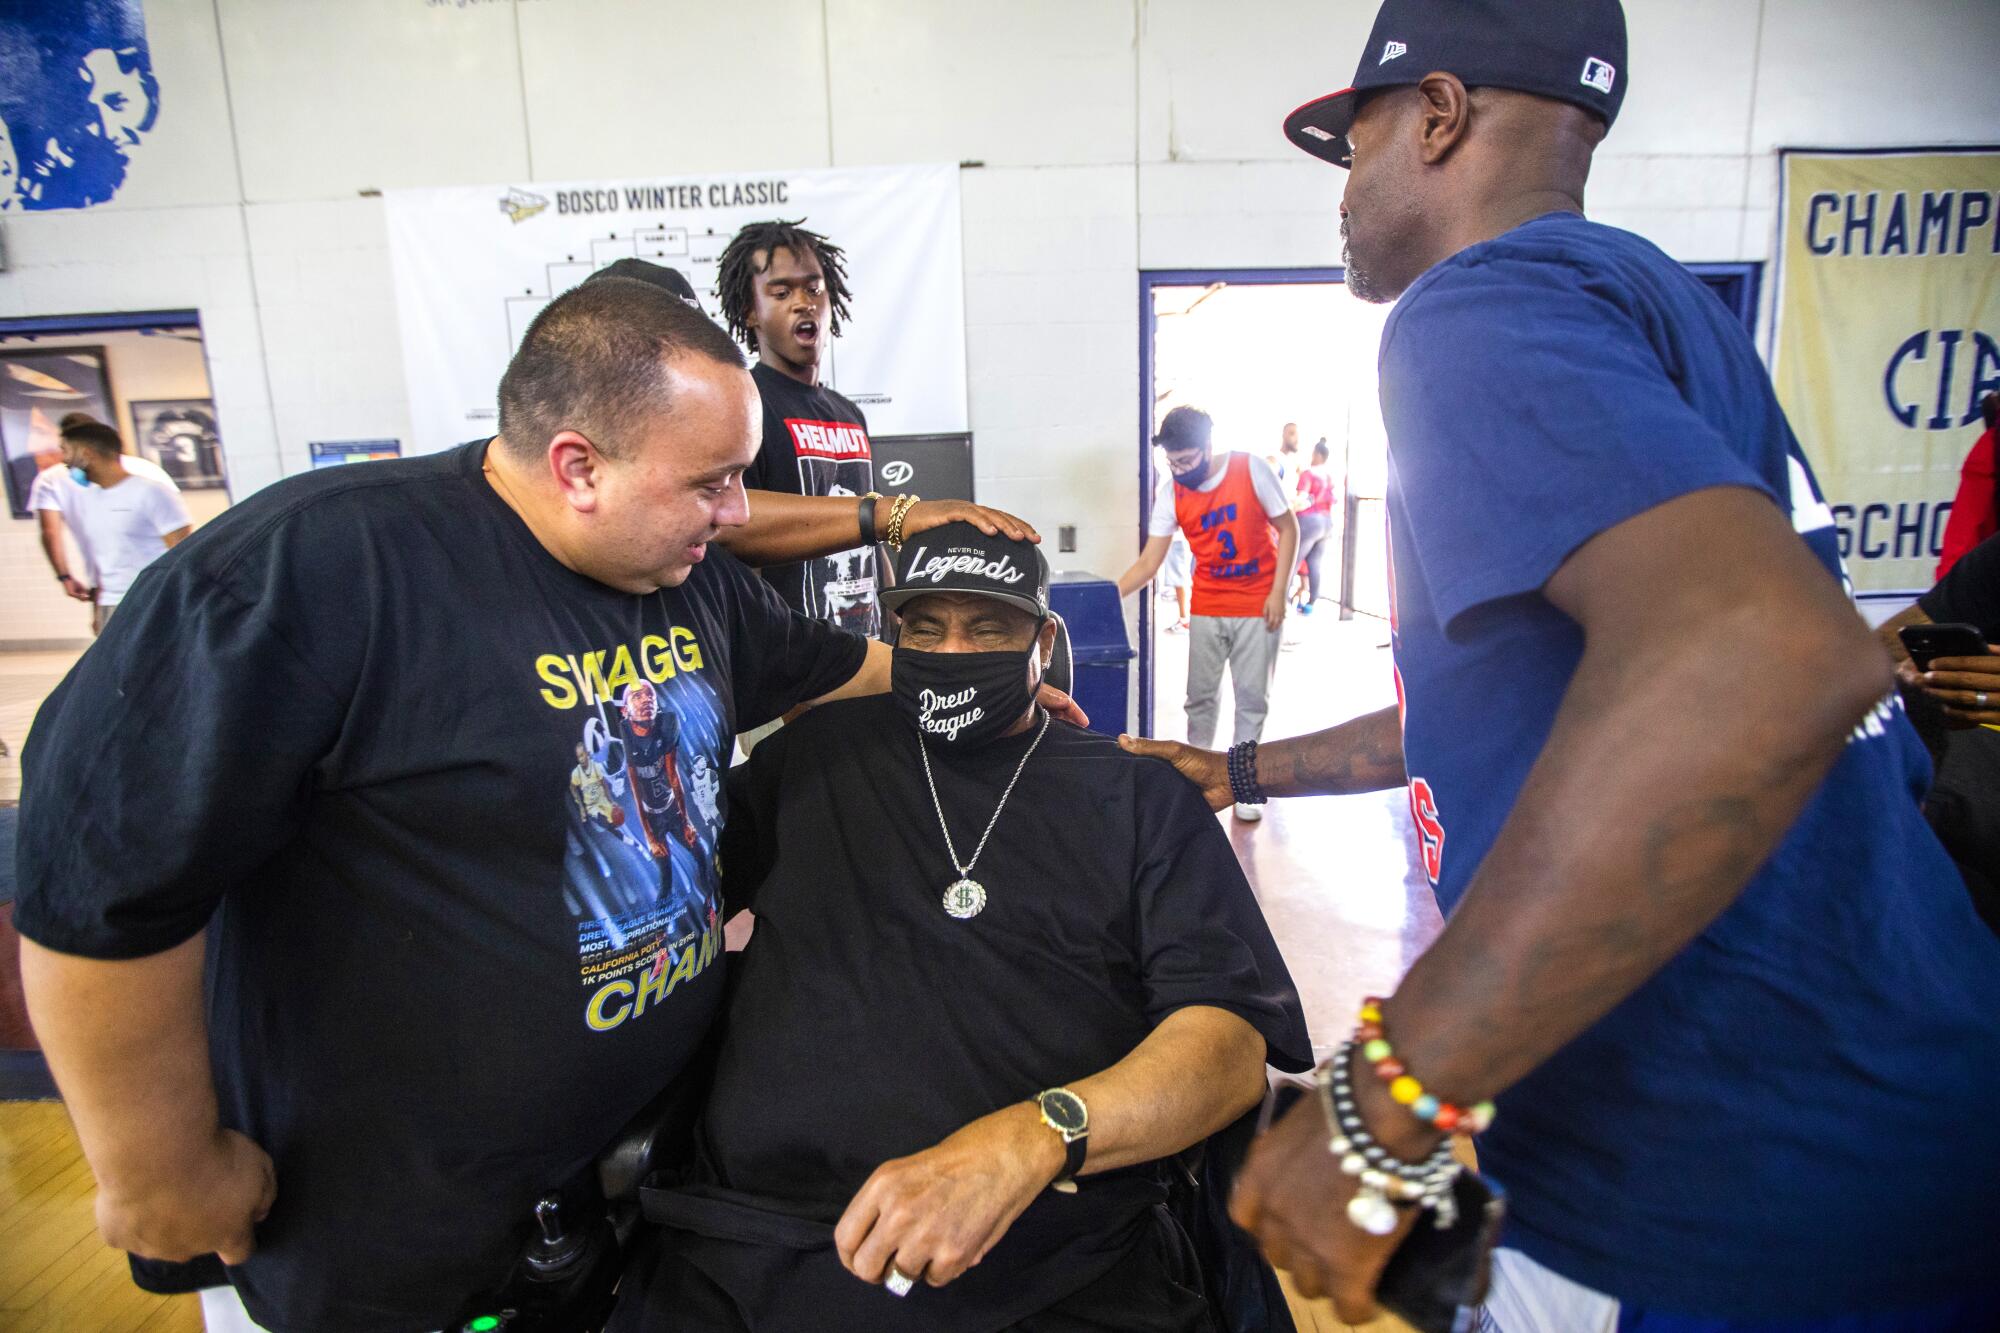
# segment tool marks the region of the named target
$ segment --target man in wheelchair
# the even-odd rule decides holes
[[[722,857],[728,910],[754,909],[755,933],[732,979],[715,1075],[688,1164],[647,1196],[647,1216],[658,1224],[625,1276],[613,1330],[1204,1330],[1213,1327],[1185,1239],[1166,1212],[1163,1161],[1237,1119],[1264,1094],[1266,1062],[1305,1071],[1312,1056],[1295,988],[1226,838],[1196,790],[1165,764],[1128,755],[1111,740],[1051,719],[1033,702],[1056,640],[1045,562],[1036,548],[954,523],[908,542],[883,605],[902,617],[891,695],[822,706],[775,734],[733,775]]]

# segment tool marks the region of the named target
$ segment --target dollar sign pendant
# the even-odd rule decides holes
[[[980,884],[969,878],[961,878],[947,887],[943,897],[943,905],[948,914],[957,920],[969,919],[982,911],[986,903],[986,892]]]

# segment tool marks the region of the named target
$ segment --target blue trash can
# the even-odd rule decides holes
[[[1069,634],[1073,663],[1073,685],[1070,692],[1091,719],[1091,730],[1114,737],[1125,731],[1130,693],[1131,661],[1137,656],[1127,639],[1120,600],[1115,582],[1087,572],[1054,573],[1051,585],[1051,609],[1064,619]]]

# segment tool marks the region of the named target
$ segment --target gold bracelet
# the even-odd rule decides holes
[[[913,494],[898,495],[892,508],[887,531],[887,544],[893,550],[900,551],[905,539],[904,528],[908,512],[922,498]]]

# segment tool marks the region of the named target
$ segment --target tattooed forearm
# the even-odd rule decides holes
[[[1258,773],[1260,784],[1272,795],[1287,796],[1360,793],[1399,786],[1406,782],[1399,722],[1393,707],[1317,733],[1259,746]]]
[[[1461,1104],[1494,1095],[1525,1076],[1647,983],[1736,900],[1792,826],[1863,720],[1890,687],[1889,666],[1858,616],[1778,511],[1750,491],[1720,487],[1670,501],[1606,531],[1576,551],[1545,587],[1546,599],[1582,629],[1584,648],[1540,751],[1497,836],[1483,850],[1441,935],[1409,971],[1384,1013],[1399,1058],[1439,1096]],[[1440,801],[1444,827],[1476,792],[1462,787]],[[1444,874],[1454,874],[1454,843],[1445,836]]]

